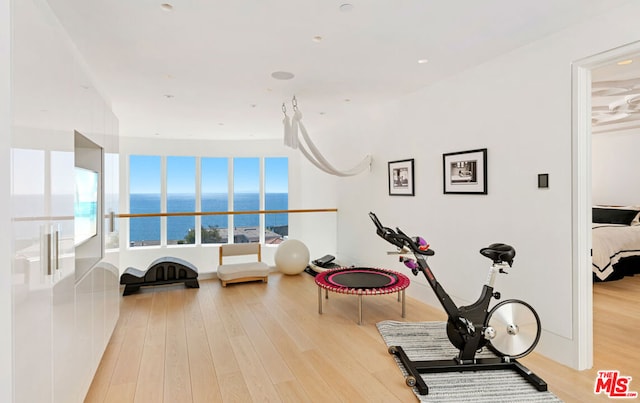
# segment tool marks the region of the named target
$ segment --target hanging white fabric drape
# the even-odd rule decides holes
[[[302,121],[302,113],[294,107],[294,114],[291,120],[283,106],[283,111],[285,115],[283,120],[284,132],[284,145],[295,149],[299,149],[304,156],[314,165],[321,170],[332,175],[344,177],[349,176],[353,176],[363,172],[369,168],[371,163],[371,156],[367,155],[361,162],[349,170],[343,171],[337,169],[325,159],[312,141]],[[301,133],[302,139],[298,138]]]

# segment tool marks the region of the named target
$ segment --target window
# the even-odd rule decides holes
[[[167,196],[167,207],[166,211],[169,213],[182,212],[196,212],[195,183],[195,157],[167,157],[167,166],[166,170],[167,174],[167,188],[166,192]],[[195,216],[169,216],[167,219],[167,244],[195,244]]]
[[[131,155],[130,160],[130,214],[187,213],[204,213],[200,215],[169,216],[164,219],[157,217],[130,218],[130,246],[139,246],[167,244],[216,244],[230,242],[241,243],[252,242],[279,243],[288,232],[288,213],[262,214],[205,214],[228,211],[288,210],[288,158],[219,158],[140,156]],[[166,181],[163,191],[162,178]]]
[[[161,212],[161,158],[158,156],[140,156],[130,155],[129,173],[130,181],[129,191],[130,213],[135,214],[157,213]],[[129,238],[131,246],[160,245],[160,217],[130,218],[130,231]]]
[[[264,182],[265,210],[288,210],[288,158],[265,158],[264,163]],[[278,213],[276,214],[265,214],[265,244],[271,244],[280,243],[284,237],[288,235],[288,213]]]
[[[233,158],[233,210],[237,212],[260,210],[260,160],[257,158]],[[249,243],[260,242],[260,235],[259,231],[260,223],[260,216],[256,214],[243,214],[234,216],[234,230],[233,234],[234,243]]]
[[[229,210],[229,202],[228,191],[229,187],[228,172],[228,158],[202,158],[201,163],[201,212],[221,212]],[[228,237],[228,215],[209,215],[201,217],[201,241],[203,244],[212,243],[227,243]]]

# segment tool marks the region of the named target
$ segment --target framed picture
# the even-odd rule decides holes
[[[388,171],[389,195],[408,196],[414,196],[414,159],[409,159],[405,160],[393,161],[388,162]]]
[[[487,194],[487,148],[443,154],[443,181],[445,194]]]

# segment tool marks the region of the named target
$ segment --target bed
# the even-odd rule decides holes
[[[626,276],[640,273],[640,234],[639,207],[603,207],[599,206],[593,208],[592,239],[592,267],[594,281],[608,281],[620,279]]]

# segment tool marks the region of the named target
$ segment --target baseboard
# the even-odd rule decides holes
[[[218,279],[217,274],[216,272],[208,272],[204,273],[199,273],[198,278],[200,280],[209,280],[213,279],[217,280]]]

